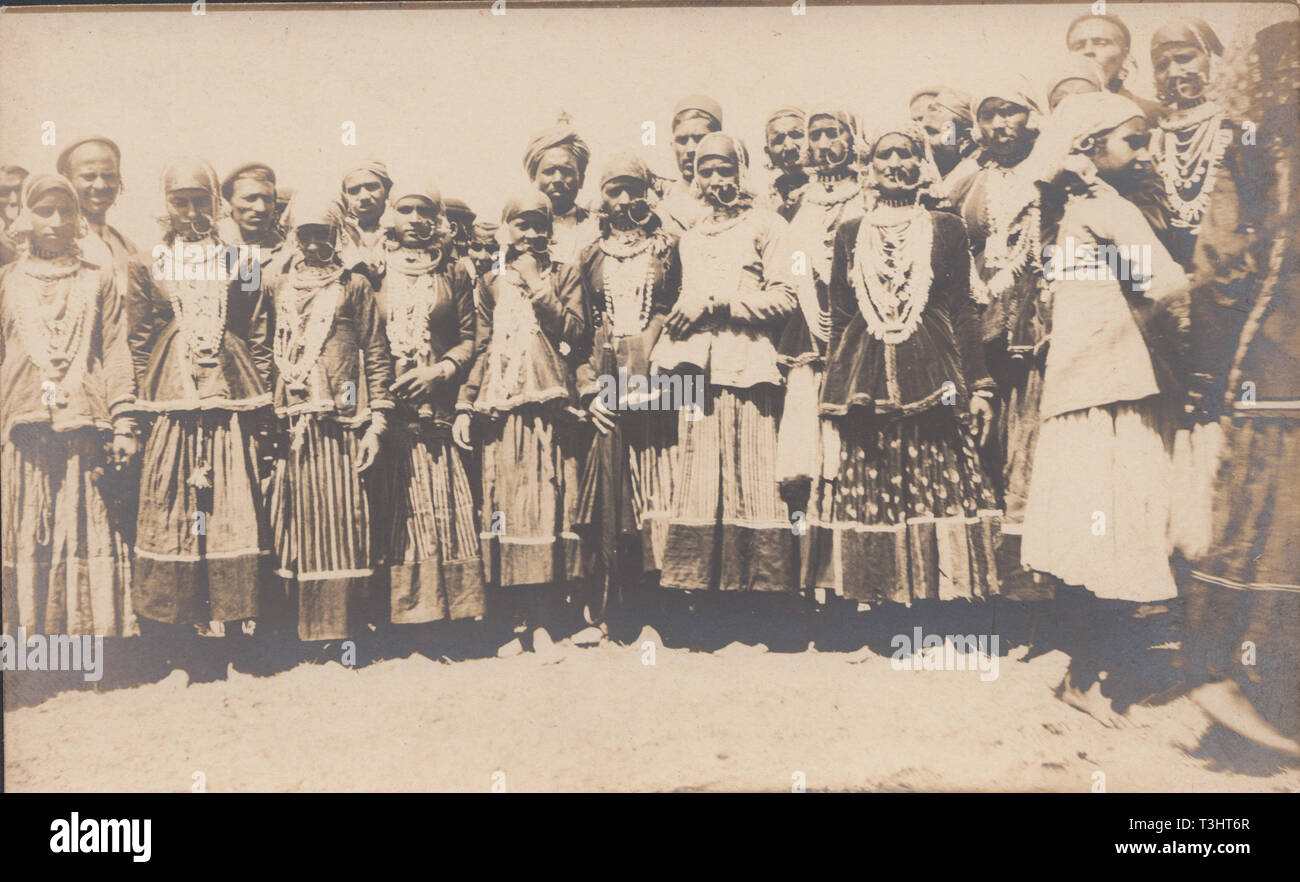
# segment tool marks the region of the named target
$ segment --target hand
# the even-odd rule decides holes
[[[391,387],[392,394],[411,400],[418,400],[429,396],[435,384],[449,379],[452,373],[451,365],[443,361],[436,364],[417,367],[407,371],[396,378]]]
[[[986,398],[977,395],[970,398],[969,411],[974,419],[977,443],[979,447],[983,447],[987,441],[991,431],[994,418],[993,408],[991,404]]]
[[[378,457],[380,446],[380,438],[378,433],[372,429],[366,431],[359,445],[356,469],[358,473],[364,473],[374,465]]]
[[[453,423],[452,430],[452,437],[455,444],[459,447],[467,451],[472,450],[471,439],[471,419],[470,414],[462,412],[457,414]]]
[[[115,434],[110,447],[110,460],[112,464],[119,468],[128,464],[135,456],[138,450],[138,442],[133,435],[119,435]]]
[[[703,317],[705,309],[704,304],[688,304],[684,305],[679,303],[672,311],[664,324],[671,337],[682,337]]]
[[[593,423],[601,434],[609,434],[615,427],[615,415],[603,402],[600,395],[596,395],[592,400],[589,406],[589,412]]]

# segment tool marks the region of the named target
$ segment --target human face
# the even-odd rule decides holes
[[[957,144],[957,131],[961,118],[951,111],[936,102],[932,101],[920,122],[926,133],[931,147],[937,149],[955,149]]]
[[[428,244],[432,239],[437,226],[439,214],[438,209],[427,199],[417,196],[406,196],[396,202],[393,207],[395,217],[394,230],[402,244],[409,247],[417,247]]]
[[[1153,72],[1157,92],[1166,102],[1183,102],[1196,100],[1202,96],[1209,81],[1210,57],[1198,46],[1186,42],[1162,45],[1152,54]]]
[[[36,248],[47,254],[60,254],[68,250],[76,236],[77,208],[73,200],[67,193],[55,190],[45,194],[31,205],[32,223],[31,241]]]
[[[650,212],[646,197],[646,185],[644,181],[631,177],[617,177],[609,180],[602,186],[601,195],[603,210],[615,227],[621,229],[630,229],[648,220]]]
[[[534,211],[524,211],[509,220],[507,225],[512,246],[519,252],[530,251],[537,255],[546,253],[549,248],[550,227],[544,214]]]
[[[1121,70],[1129,48],[1123,40],[1123,35],[1115,25],[1103,18],[1092,18],[1080,22],[1067,34],[1067,47],[1070,52],[1091,59],[1101,66],[1107,82],[1117,77]]]
[[[495,253],[499,247],[495,240],[488,238],[474,238],[468,243],[467,252],[473,262],[477,272],[481,275],[486,274],[492,268]]]
[[[5,221],[11,223],[18,218],[21,207],[21,191],[25,176],[17,174],[5,173],[0,175],[0,210],[3,210]]]
[[[695,150],[704,136],[718,128],[712,121],[698,116],[682,119],[673,129],[673,147],[679,170],[684,181],[689,182],[694,178]]]
[[[833,117],[826,115],[816,115],[809,120],[808,142],[813,164],[822,169],[834,169],[845,163],[850,155],[852,136],[848,128]]]
[[[255,240],[266,235],[275,220],[276,194],[274,184],[249,178],[240,178],[234,183],[230,200],[232,218],[241,231],[246,240]]]
[[[207,190],[199,188],[184,188],[171,191],[167,194],[167,206],[172,228],[185,239],[196,239],[208,233],[212,227],[213,206],[211,195]]]
[[[121,186],[119,166],[115,154],[105,145],[96,141],[79,146],[69,157],[69,178],[76,189],[83,214],[92,222],[103,223],[107,210],[112,206],[120,192]]]
[[[308,264],[316,266],[326,266],[333,260],[336,250],[334,244],[334,231],[330,226],[322,224],[304,224],[296,228],[296,235],[302,252]]]
[[[1066,96],[1074,94],[1095,93],[1100,91],[1095,84],[1087,80],[1072,77],[1061,82],[1054,87],[1049,97],[1049,109],[1053,110]]]
[[[387,196],[387,190],[383,180],[371,172],[360,170],[351,173],[343,180],[343,188],[346,211],[363,224],[377,223],[384,210]]]
[[[934,101],[936,96],[931,94],[923,94],[916,97],[909,106],[911,118],[914,122],[922,122]]]
[[[535,185],[549,198],[556,213],[566,213],[573,204],[580,186],[580,176],[577,163],[570,151],[563,148],[551,148],[543,153],[534,180]]]
[[[872,165],[877,188],[882,195],[896,197],[906,194],[916,189],[920,175],[920,158],[917,145],[908,137],[900,133],[890,133],[881,138],[875,148],[872,158]]]
[[[983,102],[978,109],[977,120],[984,145],[993,154],[1003,156],[1013,154],[1024,146],[1027,136],[1028,108],[1000,98],[992,98]]]
[[[789,173],[798,170],[802,162],[807,145],[807,139],[805,121],[800,117],[791,115],[777,118],[768,123],[765,133],[765,149],[774,167],[783,172]]]
[[[1151,164],[1152,160],[1148,149],[1150,136],[1147,122],[1144,117],[1135,117],[1100,137],[1092,153],[1092,158],[1100,177],[1121,192],[1131,191],[1132,182]]]
[[[719,207],[724,207],[734,204],[739,196],[738,167],[736,163],[724,157],[709,156],[699,164],[698,172],[703,195],[712,204]]]

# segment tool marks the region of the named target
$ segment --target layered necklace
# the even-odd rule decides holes
[[[600,247],[606,258],[602,262],[602,286],[606,314],[609,318],[611,331],[615,337],[625,337],[637,334],[644,330],[649,321],[655,277],[656,249],[652,248],[656,240],[649,236],[641,236],[629,242],[621,242],[609,236],[600,239]]]
[[[498,276],[498,298],[492,313],[492,341],[489,347],[486,386],[493,386],[508,399],[516,393],[522,379],[524,368],[532,350],[531,341],[541,331],[531,300],[526,294],[516,270],[510,269]],[[552,269],[549,265],[540,273],[542,284],[549,284]],[[492,384],[494,377],[500,385]]]
[[[403,248],[389,254],[388,269],[397,271],[386,276],[385,287],[389,294],[386,313],[386,330],[391,352],[396,360],[399,373],[409,370],[431,357],[431,331],[429,319],[438,299],[435,284],[436,263],[427,252]]]
[[[912,336],[926,307],[933,278],[931,259],[933,243],[933,221],[928,211],[915,203],[910,210],[895,207],[875,208],[862,219],[854,251],[854,268],[850,271],[858,303],[868,331],[875,339],[892,344],[904,342]]]
[[[181,266],[173,266],[174,280],[166,286],[173,313],[178,324],[186,355],[194,364],[203,367],[216,367],[226,331],[228,304],[228,282],[222,280],[228,273],[218,271],[218,262],[224,260],[226,252],[214,238],[189,242],[177,237],[172,247],[173,253],[182,255]],[[202,256],[199,262],[193,262],[186,256],[193,253],[196,248]],[[197,279],[187,278],[192,267]],[[209,248],[215,248],[215,254],[209,259]]]
[[[43,381],[57,384],[65,379],[74,366],[85,365],[93,321],[93,313],[97,291],[95,275],[89,273],[77,278],[81,263],[73,254],[66,254],[49,260],[29,255],[24,256],[20,265],[22,284],[36,289],[16,299],[22,305],[13,311],[19,337],[30,361],[39,369]]]
[[[812,266],[812,279],[800,285],[799,304],[811,336],[826,343],[830,338],[831,320],[829,311],[821,308],[816,298],[815,280],[828,283],[835,234],[841,223],[855,214],[849,209],[862,191],[858,178],[846,167],[826,172],[817,172],[813,182],[806,186],[803,201],[791,224],[792,239],[809,252],[807,256]]]
[[[276,298],[277,323],[274,342],[274,360],[289,389],[300,393],[307,389],[307,380],[316,364],[331,330],[334,318],[344,292],[341,282],[342,268],[337,266],[332,268],[313,267],[300,260],[291,269],[281,295]]]
[[[985,168],[984,207],[984,224],[987,231],[984,248],[984,266],[994,271],[986,283],[971,264],[972,298],[978,303],[988,304],[1005,293],[1040,251],[1040,212],[1037,198],[1027,203],[1019,196],[1023,191],[1015,185],[1015,169],[1002,166],[989,166]]]
[[[1156,166],[1164,184],[1165,192],[1174,215],[1172,222],[1179,226],[1193,229],[1198,226],[1207,207],[1224,154],[1233,137],[1232,129],[1222,126],[1227,114],[1208,102],[1192,109],[1200,111],[1195,116],[1175,114],[1161,121],[1159,136],[1156,142],[1158,155]]]

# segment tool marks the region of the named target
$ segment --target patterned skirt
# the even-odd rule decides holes
[[[789,591],[798,588],[796,538],[781,498],[776,473],[776,429],[781,400],[780,389],[766,385],[749,388],[709,387],[702,411],[680,410],[678,427],[682,473],[675,491],[660,584],[686,590],[763,591]]]
[[[271,519],[280,576],[287,580],[290,595],[296,594],[298,634],[302,641],[341,639],[359,634],[366,625],[386,620],[385,598],[376,590],[372,578],[370,481],[356,471],[362,429],[347,426],[329,417],[301,417],[301,443],[277,461],[271,489]]]
[[[942,407],[910,417],[885,419],[852,412],[841,424],[840,468],[823,518],[811,528],[816,585],[860,602],[909,602],[920,599],[983,599],[1001,593],[995,554],[1000,540],[1000,515],[991,485],[983,473],[972,434],[950,407]]]
[[[140,496],[137,518],[135,604],[139,616],[171,624],[202,624],[255,618],[264,615],[264,576],[269,561],[270,535],[262,503],[256,441],[246,430],[247,415],[222,411],[162,413],[154,422],[142,456]]]
[[[112,522],[98,480],[106,467],[102,436],[90,429],[57,434],[45,426],[20,426],[0,448],[0,517],[4,518],[0,539],[3,561],[3,612],[6,629],[13,633],[21,626],[28,636],[39,633],[115,637],[139,634],[132,606],[130,554],[118,525]]]
[[[1036,446],[1033,479],[1026,507],[1022,547],[1023,565],[1055,576],[1068,585],[1084,586],[1098,597],[1136,602],[1158,602],[1177,596],[1169,558],[1169,534],[1172,470],[1173,414],[1164,398],[1152,397],[1136,402],[1120,403],[1066,413],[1043,421]]]
[[[487,424],[483,443],[482,466],[483,506],[481,540],[482,555],[490,583],[501,587],[573,582],[584,574],[579,537],[575,529],[579,497],[579,450],[581,443],[580,425],[573,415],[550,404],[528,404],[510,411]]]
[[[416,434],[399,427],[387,438],[381,460],[384,506],[376,512],[380,564],[388,569],[391,621],[400,625],[480,617],[485,613],[485,594],[474,503],[470,483],[460,452],[446,439]]]

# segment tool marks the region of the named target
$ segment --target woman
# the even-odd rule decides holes
[[[483,486],[482,547],[490,582],[514,595],[536,652],[553,658],[555,631],[562,626],[561,607],[565,589],[583,576],[578,534],[574,530],[578,500],[578,456],[583,440],[576,405],[574,363],[590,352],[590,325],[577,267],[553,263],[548,252],[551,234],[551,202],[535,188],[510,199],[504,207],[500,231],[505,270],[493,270],[480,284],[475,363],[459,394],[453,436],[463,448],[470,444],[471,413],[481,417]],[[514,655],[525,649],[517,637],[500,648],[500,655]]]
[[[60,175],[34,175],[25,180],[20,213],[10,228],[20,248],[17,259],[0,270],[0,471],[4,599],[3,614],[7,630],[24,640],[18,632],[116,637],[138,633],[131,602],[128,561],[122,560],[99,481],[108,465],[122,466],[136,454],[134,423],[135,389],[121,298],[115,290],[113,266],[89,263],[75,242],[85,232],[75,187]]]
[[[650,355],[681,287],[680,266],[675,238],[663,232],[661,219],[651,211],[647,199],[652,180],[646,165],[628,153],[611,159],[601,174],[600,239],[585,250],[579,264],[585,300],[590,304],[595,331],[591,357],[578,368],[578,391],[598,432],[584,466],[578,522],[591,531],[602,573],[613,590],[630,581],[631,587],[625,598],[626,606],[644,606],[643,581],[648,588],[652,575],[663,567],[673,486],[677,477],[677,410],[683,402],[672,397],[673,386],[659,386],[649,368]]]
[[[386,230],[388,226],[384,221],[392,180],[384,163],[377,160],[366,160],[343,175],[340,195],[343,214],[341,236],[340,255],[344,268],[362,274],[374,289],[378,287],[384,268]]]
[[[304,641],[326,641],[356,636],[365,625],[384,620],[384,606],[373,585],[370,469],[379,458],[380,444],[393,403],[389,396],[393,368],[382,318],[366,275],[346,267],[338,252],[343,221],[333,194],[313,193],[304,187],[289,208],[292,237],[285,262],[268,282],[275,309],[274,359],[277,372],[273,404],[288,440],[276,463],[271,504],[280,574],[297,600],[298,637]]]
[[[185,159],[170,162],[163,174],[165,241],[154,249],[153,280],[149,287],[129,290],[130,341],[139,386],[140,408],[155,415],[144,451],[136,535],[135,611],[146,620],[221,634],[225,623],[241,622],[246,634],[265,609],[261,576],[269,542],[261,492],[261,458],[269,452],[266,425],[271,367],[269,303],[259,285],[247,289],[253,274],[215,234],[220,187],[215,173],[205,160]]]
[[[385,275],[376,296],[396,376],[390,391],[396,403],[386,443],[382,475],[386,503],[377,520],[378,547],[388,574],[391,622],[402,624],[481,618],[485,609],[483,581],[473,495],[461,452],[451,443],[457,393],[474,359],[475,307],[471,281],[456,260],[439,190],[434,186],[392,190],[393,226],[389,233]]]
[[[551,260],[567,264],[576,264],[581,252],[599,235],[596,220],[587,209],[577,205],[575,201],[584,183],[590,152],[585,142],[567,122],[561,122],[535,136],[528,146],[524,158],[524,166],[531,182],[546,195],[551,204],[552,239],[550,249]]]
[[[1106,91],[1105,84],[1105,76],[1100,66],[1090,57],[1072,54],[1068,56],[1054,76],[1047,81],[1045,93],[1047,97],[1049,111],[1054,111],[1057,106],[1067,95]]]
[[[994,553],[998,541],[996,501],[975,454],[978,434],[987,433],[992,414],[987,398],[994,384],[984,365],[977,313],[970,297],[969,251],[961,221],[950,213],[928,210],[919,198],[938,178],[922,176],[926,134],[907,122],[886,131],[869,145],[866,216],[844,222],[837,233],[829,287],[831,322],[830,353],[821,401],[821,416],[838,423],[842,443],[833,495],[823,521],[813,526],[819,556],[818,585],[857,602],[910,602],[921,599],[983,599],[1000,592]]]
[[[767,207],[777,212],[786,222],[790,221],[798,210],[802,189],[808,182],[809,178],[804,166],[807,160],[807,115],[801,108],[786,105],[769,114],[764,130],[765,140],[764,150],[768,160],[767,165],[773,175],[768,188]]]
[[[1076,638],[1070,672],[1060,694],[1064,700],[1107,723],[1116,722],[1100,692],[1101,638],[1121,625],[1123,615],[1133,604],[1166,601],[1176,594],[1168,557],[1167,532],[1170,511],[1171,449],[1177,379],[1168,350],[1147,342],[1177,346],[1186,326],[1186,276],[1155,236],[1139,210],[1114,187],[1132,180],[1131,169],[1149,161],[1145,115],[1135,103],[1109,92],[1067,96],[1052,117],[1052,133],[1038,145],[1025,177],[1043,186],[1044,216],[1059,218],[1045,274],[1051,291],[1052,328],[1040,404],[1042,422],[1034,453],[1034,469],[1025,510],[1022,562],[1026,567],[1050,574],[1070,586],[1084,586],[1092,597],[1118,603],[1085,603],[1071,614],[1072,627],[1093,632]],[[1104,246],[1125,246],[1119,253]]]
[[[710,213],[709,207],[701,201],[698,189],[693,184],[698,146],[704,137],[721,130],[723,118],[721,105],[712,98],[697,94],[681,99],[674,108],[671,123],[673,152],[681,177],[670,184],[656,208],[668,232],[678,236]]]
[[[686,408],[680,412],[678,426],[682,474],[674,495],[661,583],[675,588],[702,591],[790,592],[797,587],[792,530],[779,494],[776,473],[776,427],[780,411],[782,382],[775,343],[781,327],[798,306],[783,240],[786,225],[776,213],[754,206],[754,196],[744,185],[744,148],[731,136],[718,132],[703,137],[695,151],[694,183],[710,212],[684,233],[679,244],[682,267],[682,291],[652,354],[651,371],[688,377],[701,376],[705,385],[704,408]]]

